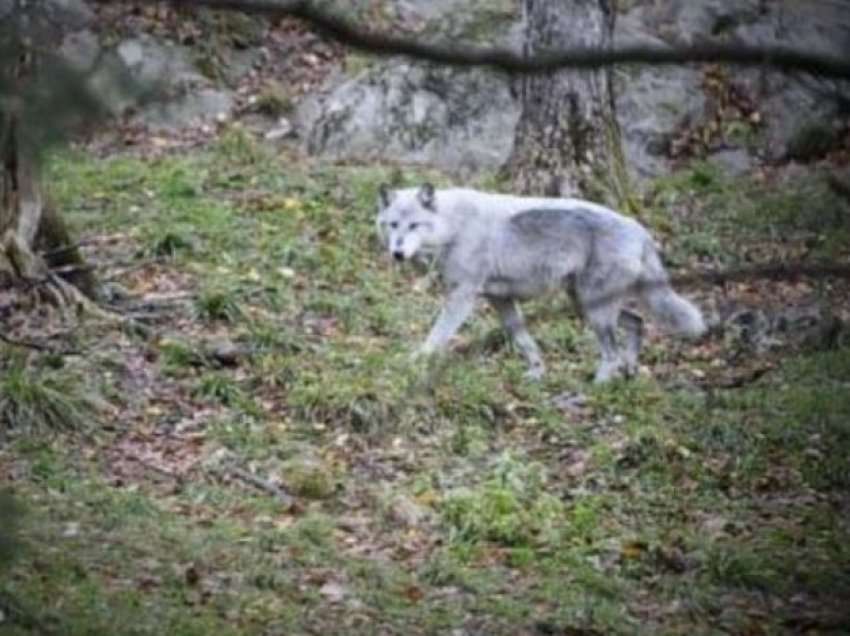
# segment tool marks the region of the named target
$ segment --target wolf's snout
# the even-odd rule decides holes
[[[395,250],[392,254],[394,259],[399,262],[404,260],[404,254],[403,252],[399,250]]]

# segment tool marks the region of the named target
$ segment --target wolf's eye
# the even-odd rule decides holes
[[[419,223],[413,222],[409,224],[409,230],[413,231],[419,227]]]
[[[397,223],[399,222],[392,221],[394,222],[390,222],[389,225],[391,229],[397,229],[399,224]]]

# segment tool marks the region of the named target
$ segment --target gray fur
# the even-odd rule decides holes
[[[465,189],[435,190],[428,183],[420,188],[381,192],[377,225],[395,259],[408,260],[420,254],[433,254],[448,291],[446,304],[418,354],[429,354],[442,349],[473,311],[478,298],[484,297],[495,307],[505,328],[528,363],[530,377],[541,378],[545,368],[538,346],[528,332],[517,302],[560,290],[568,291],[575,299],[600,344],[600,360],[594,380],[604,382],[620,373],[635,374],[643,336],[643,319],[622,307],[629,298],[638,298],[661,323],[671,330],[695,338],[706,330],[699,310],[672,290],[651,236],[642,225],[601,205],[577,199],[536,198],[494,194]],[[622,347],[617,338],[617,327],[624,330],[627,340]]]

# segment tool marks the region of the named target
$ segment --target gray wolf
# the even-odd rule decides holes
[[[529,366],[527,376],[538,380],[546,370],[539,348],[527,329],[517,302],[559,290],[569,292],[597,337],[601,355],[594,382],[605,382],[619,375],[632,376],[636,371],[645,328],[641,316],[624,308],[627,299],[635,299],[668,330],[694,338],[706,332],[706,325],[698,308],[672,290],[653,238],[640,223],[601,205],[579,199],[524,197],[457,188],[437,190],[427,182],[422,187],[391,190],[383,184],[379,189],[377,227],[394,259],[402,262],[422,256],[433,256],[448,293],[440,315],[416,355],[427,355],[442,350],[472,312],[481,297],[495,308],[502,323]],[[618,342],[618,327],[625,333],[625,344]]]

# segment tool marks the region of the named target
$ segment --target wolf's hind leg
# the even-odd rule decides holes
[[[619,325],[624,331],[626,335],[626,340],[623,355],[624,371],[627,375],[632,376],[636,374],[638,369],[638,359],[642,347],[644,331],[644,320],[637,314],[628,310],[621,310],[618,321]]]
[[[499,314],[502,324],[526,361],[529,367],[526,376],[531,379],[537,380],[541,378],[545,372],[545,366],[538,346],[528,331],[521,310],[513,299],[496,298],[490,297],[490,301]]]
[[[620,373],[624,365],[616,333],[621,306],[625,298],[623,286],[615,287],[610,284],[618,272],[613,270],[595,272],[591,275],[582,276],[576,282],[576,296],[583,314],[597,338],[600,350],[600,360],[594,379],[595,384],[606,382]]]

